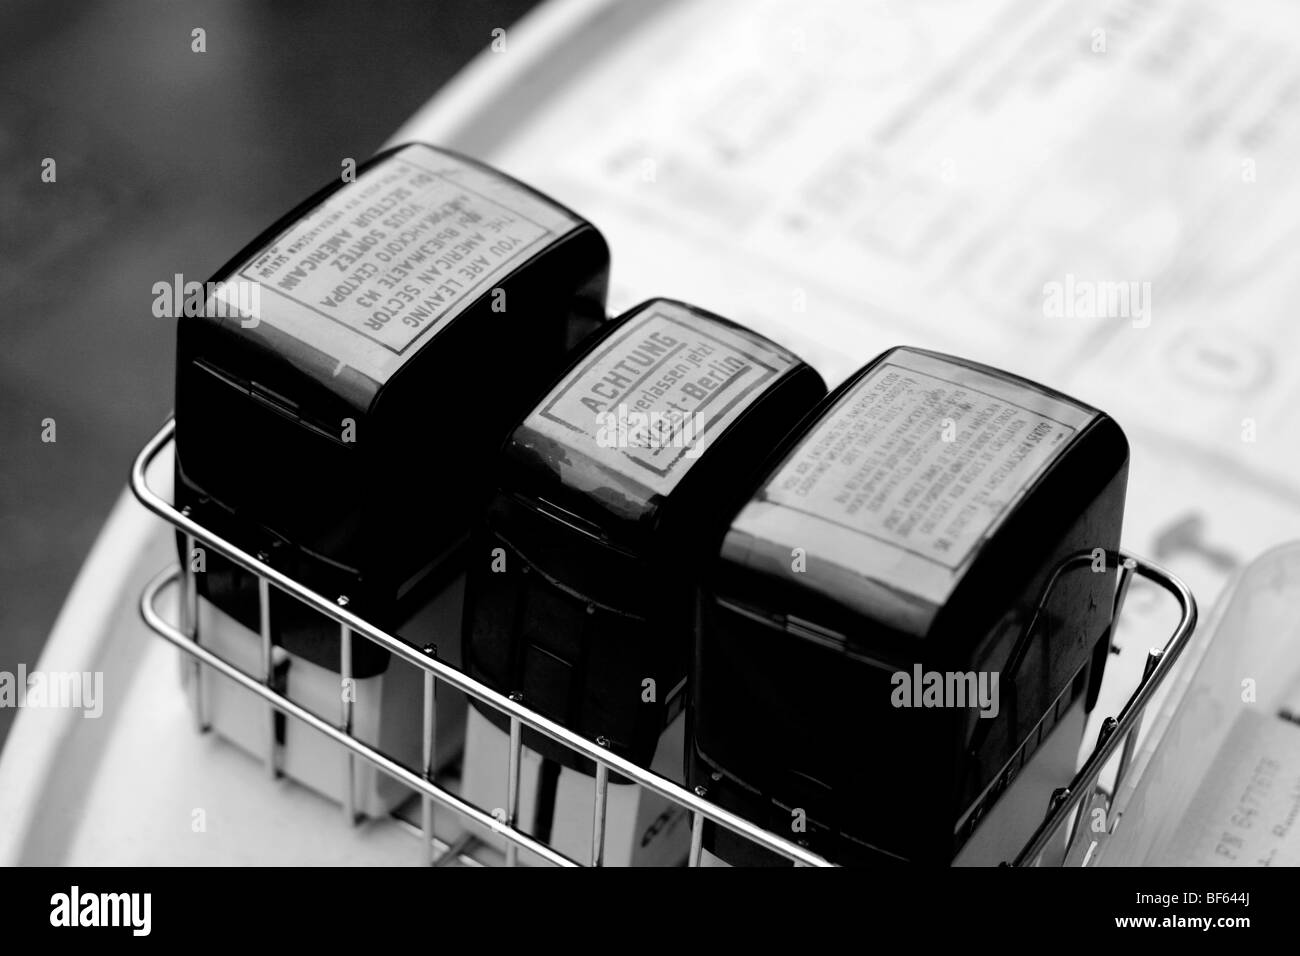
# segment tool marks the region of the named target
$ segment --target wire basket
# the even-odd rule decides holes
[[[347,750],[344,814],[350,824],[357,821],[351,782],[360,758],[416,792],[422,801],[419,831],[432,863],[490,864],[501,857],[470,833],[443,839],[436,809],[446,809],[504,839],[504,864],[517,865],[521,849],[557,866],[603,865],[608,789],[612,772],[666,799],[691,815],[691,837],[687,865],[700,865],[706,821],[727,829],[798,866],[834,866],[816,853],[708,801],[703,787],[691,790],[619,756],[470,677],[463,672],[349,612],[347,596],[324,597],[203,526],[155,492],[146,478],[150,465],[174,440],[175,421],[170,419],[136,456],[130,486],[141,504],[185,535],[188,554],[199,541],[257,577],[259,590],[262,675],[248,674],[203,646],[198,627],[198,597],[195,575],[186,563],[164,570],[145,587],[139,607],[147,627],[183,651],[193,678],[190,683],[199,730],[207,730],[203,715],[201,669],[209,668],[268,703],[268,734],[274,734],[276,713],[298,720]],[[423,672],[423,766],[418,773],[352,734],[352,702],[345,697],[334,721],[307,709],[275,689],[269,605],[273,586],[335,622],[340,630],[340,678],[349,679],[354,637],[372,642]],[[1128,768],[1145,708],[1189,641],[1198,619],[1195,598],[1182,582],[1158,566],[1119,551],[1113,620],[1118,620],[1134,573],[1167,590],[1180,607],[1180,621],[1160,649],[1150,651],[1142,679],[1118,715],[1103,721],[1096,746],[1066,788],[1055,790],[1043,820],[1011,865],[1033,865],[1084,798],[1106,799],[1097,779],[1118,750],[1116,788]],[[591,859],[576,861],[518,828],[522,733],[526,726],[594,762]],[[436,780],[433,757],[437,750],[436,702],[441,683],[509,716],[509,739],[505,818],[468,803]],[[180,582],[179,621],[171,623],[156,608],[161,591]],[[1056,581],[1077,556],[1055,569],[1038,604],[1041,612]],[[271,774],[277,774],[274,746],[267,751]]]

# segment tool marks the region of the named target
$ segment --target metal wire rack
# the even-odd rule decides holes
[[[347,596],[324,597],[206,528],[154,491],[146,478],[150,465],[174,440],[175,422],[171,418],[138,454],[132,468],[131,488],[141,504],[185,535],[188,554],[199,541],[258,577],[262,675],[248,674],[202,645],[198,627],[198,597],[195,576],[186,563],[162,571],[145,587],[139,607],[147,627],[185,653],[192,676],[192,694],[201,695],[200,671],[206,666],[268,703],[268,734],[274,734],[275,713],[283,713],[324,735],[347,751],[344,812],[349,824],[357,821],[351,782],[360,758],[415,791],[421,798],[420,834],[432,863],[485,863],[471,836],[449,842],[438,837],[435,808],[445,808],[505,839],[504,864],[516,866],[521,849],[557,866],[603,865],[608,788],[611,771],[670,801],[691,814],[691,839],[687,865],[699,866],[706,821],[725,828],[800,866],[834,866],[816,853],[710,802],[702,789],[690,790],[619,756],[472,678],[349,612]],[[332,620],[340,630],[340,678],[349,679],[354,635],[372,642],[423,672],[423,767],[419,773],[352,735],[352,702],[344,698],[336,723],[307,709],[275,689],[269,606],[272,586]],[[1097,780],[1118,749],[1116,789],[1129,764],[1144,710],[1191,637],[1198,617],[1195,599],[1184,583],[1158,566],[1121,552],[1115,555],[1119,568],[1114,608],[1117,621],[1134,573],[1167,590],[1180,607],[1179,623],[1160,649],[1150,651],[1143,677],[1117,717],[1104,720],[1096,747],[1067,787],[1055,791],[1043,820],[1011,865],[1033,865],[1085,796],[1098,794]],[[522,734],[525,725],[594,762],[591,859],[576,861],[518,828]],[[437,749],[436,703],[440,684],[445,684],[509,716],[507,795],[504,819],[467,802],[435,780],[433,759]],[[156,608],[161,591],[180,582],[179,621],[173,625]],[[1077,557],[1056,568],[1038,605],[1041,612],[1054,583]],[[200,730],[206,730],[201,699],[194,708]],[[268,759],[273,776],[276,772],[273,746]]]

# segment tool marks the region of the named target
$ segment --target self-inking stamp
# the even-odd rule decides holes
[[[431,614],[445,633],[458,634],[463,553],[468,532],[501,441],[565,364],[569,351],[603,321],[609,259],[605,241],[589,223],[534,190],[476,162],[418,143],[384,152],[360,167],[355,178],[324,188],[267,230],[222,269],[206,302],[179,320],[176,401],[176,501],[204,525],[381,628],[400,629],[416,613]],[[220,654],[257,666],[261,631],[268,629],[288,696],[325,712],[350,693],[355,733],[398,758],[418,766],[419,674],[368,641],[353,641],[350,659],[343,659],[339,627],[273,587],[260,596],[258,579],[217,555],[180,555],[201,565],[196,576],[205,639]],[[291,722],[281,733],[281,769],[338,798],[342,755],[315,732]],[[259,754],[269,745],[249,696],[224,681],[210,682],[206,720]],[[367,768],[355,794],[359,808],[379,813],[402,791]],[[252,316],[224,304],[258,302]],[[457,654],[454,638],[438,648],[450,660]],[[258,296],[233,294],[251,283]]]

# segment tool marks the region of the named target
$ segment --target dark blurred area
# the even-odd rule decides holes
[[[0,671],[32,668],[86,552],[125,484],[130,460],[171,409],[174,322],[152,316],[153,284],[179,274],[202,281],[273,220],[339,172],[343,157],[366,158],[477,51],[534,5],[533,0],[386,0],[370,3],[245,0],[210,2],[11,0],[0,12],[0,295],[4,304],[0,357]],[[55,158],[57,181],[42,183],[42,160]],[[191,51],[193,29],[206,30],[206,53]],[[54,419],[56,442],[41,441],[45,419]],[[0,743],[15,712],[0,708]]]

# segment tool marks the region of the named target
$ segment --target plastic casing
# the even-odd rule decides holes
[[[466,596],[463,657],[470,675],[506,693],[518,693],[529,707],[593,739],[604,736],[613,752],[648,765],[661,732],[681,706],[693,629],[692,610],[698,570],[712,553],[770,450],[826,393],[825,385],[815,370],[781,347],[716,315],[670,300],[650,300],[608,323],[573,362],[575,369],[639,315],[660,305],[687,310],[705,327],[721,327],[783,355],[790,365],[711,440],[668,494],[659,494],[601,468],[588,457],[591,439],[577,435],[571,443],[552,440],[522,423],[504,447],[497,484],[472,553]],[[524,734],[530,747],[582,770],[590,763],[559,752],[544,737]],[[504,557],[504,571],[491,570],[493,552]],[[487,715],[503,725],[500,714]]]
[[[416,353],[382,384],[348,366],[334,375],[335,359],[263,322],[257,338],[243,334],[238,319],[185,316],[178,321],[176,403],[176,482],[178,503],[194,510],[199,520],[327,596],[347,595],[353,610],[379,625],[393,627],[460,567],[452,558],[462,549],[500,443],[582,338],[602,322],[608,281],[609,249],[596,228],[569,213],[579,226],[536,252],[495,286],[506,292],[507,311],[491,311],[492,289],[484,292],[436,334],[425,336]],[[338,628],[271,588],[271,623],[276,643],[316,664],[339,669]],[[206,572],[197,576],[200,594],[247,626],[257,630],[257,580],[215,555],[208,555]],[[346,184],[324,187],[261,234],[217,273],[216,281],[229,275]],[[384,670],[388,654],[368,642],[354,643],[353,676],[361,678]],[[359,169],[363,173],[403,148],[380,152]],[[355,421],[355,441],[343,442],[340,422]],[[464,157],[456,157],[509,182],[514,181]],[[548,201],[518,182],[517,188]]]
[[[1250,750],[1251,736],[1263,736],[1289,711],[1291,724],[1284,729],[1295,742],[1300,737],[1300,643],[1300,542],[1292,542],[1267,550],[1237,572],[1186,652],[1161,711],[1148,718],[1148,729],[1107,815],[1117,823],[1110,838],[1099,841],[1094,866],[1288,865],[1284,849],[1296,834],[1285,827],[1286,796],[1278,818],[1276,796],[1287,776],[1285,759],[1265,769],[1264,777],[1278,781],[1271,794],[1250,773],[1261,753]],[[1252,855],[1236,838],[1244,828],[1248,842],[1252,830],[1268,834]],[[1234,807],[1218,821],[1197,805]],[[1264,862],[1264,848],[1272,848],[1278,857]],[[1232,749],[1246,742],[1233,766]],[[1244,800],[1239,809],[1228,800]],[[1281,823],[1285,834],[1271,828]]]
[[[761,490],[808,434],[882,362],[916,355],[975,370],[1093,411],[1091,422],[1074,436],[952,575],[946,600],[925,610],[910,630],[885,622],[860,595],[830,595],[807,587],[800,574],[754,557],[759,550],[732,537],[702,593],[689,710],[688,780],[717,802],[779,832],[790,832],[793,819],[806,814],[805,840],[813,850],[840,862],[950,861],[989,806],[1050,732],[1055,719],[1083,694],[1090,709],[1105,666],[1116,570],[1110,559],[1103,574],[1087,566],[1061,577],[1032,636],[1024,633],[1051,573],[1069,555],[1118,547],[1127,479],[1128,444],[1119,426],[1107,416],[1033,383],[979,364],[915,349],[897,348],[884,353],[834,391],[776,454]],[[972,709],[894,707],[892,674],[918,664],[926,671],[1001,671],[1001,707],[997,718],[980,719]],[[738,862],[765,862],[750,844],[709,831],[712,852]],[[1025,638],[1025,655],[1015,674],[1005,672],[1014,648]],[[808,529],[808,562],[816,561],[817,536]]]

